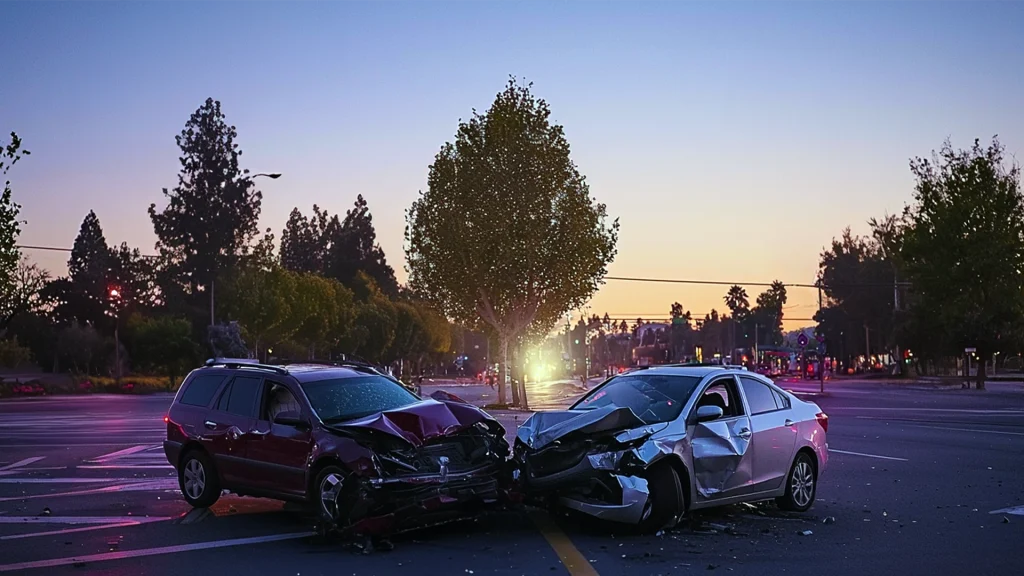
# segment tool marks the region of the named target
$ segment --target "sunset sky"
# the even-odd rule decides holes
[[[366,196],[389,261],[404,281],[403,213],[426,183],[427,167],[442,144],[453,137],[459,119],[487,108],[510,74],[526,78],[552,106],[554,120],[564,125],[576,161],[596,197],[621,221],[619,252],[609,271],[614,276],[765,282],[813,283],[820,249],[848,225],[863,234],[867,218],[900,211],[912,194],[908,158],[928,154],[949,136],[957,147],[998,134],[1010,154],[1024,159],[1024,3],[820,2],[787,3],[431,2],[287,2],[1,3],[0,15],[0,132],[17,131],[32,154],[9,174],[25,220],[22,244],[70,247],[86,212],[96,210],[110,243],[126,242],[152,254],[155,238],[146,208],[176,183],[179,153],[174,140],[189,116],[208,96],[221,100],[229,122],[238,127],[243,165],[255,172],[282,172],[279,181],[259,180],[264,195],[261,225],[279,233],[293,206],[345,213],[359,193]],[[592,312],[627,317],[666,315],[673,300],[699,315],[723,307],[726,287],[609,282],[592,301]],[[791,289],[787,329],[809,324],[818,302],[814,290]],[[67,254],[27,251],[30,258],[61,275]]]

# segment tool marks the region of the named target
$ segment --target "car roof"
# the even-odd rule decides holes
[[[201,370],[215,370],[248,371],[291,376],[301,383],[330,379],[347,378],[371,375],[376,375],[388,377],[371,366],[358,363],[318,363],[314,362],[278,365],[266,364],[261,364],[251,359],[212,359],[207,361]]]
[[[625,374],[640,372],[686,376],[702,378],[711,374],[737,374],[750,375],[751,373],[738,367],[717,365],[654,365],[646,367],[639,367],[624,373]]]

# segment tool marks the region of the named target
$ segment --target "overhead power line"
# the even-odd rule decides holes
[[[773,283],[759,282],[743,282],[706,280],[672,279],[643,278],[635,277],[606,276],[604,280],[658,283],[671,283],[686,284],[732,286],[734,285],[743,286],[771,287]],[[892,288],[894,283],[855,283],[853,284],[834,284],[829,286],[836,287],[881,287]],[[784,287],[794,287],[816,289],[820,287],[816,284],[794,283],[787,283],[783,282]],[[910,286],[909,282],[897,282],[895,285],[902,286]]]

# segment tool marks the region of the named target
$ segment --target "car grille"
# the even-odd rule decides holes
[[[545,476],[567,470],[577,465],[586,455],[589,449],[589,443],[578,442],[563,446],[559,445],[552,446],[527,456],[527,463],[532,476]]]

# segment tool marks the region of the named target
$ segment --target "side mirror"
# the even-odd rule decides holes
[[[706,422],[716,420],[723,417],[724,413],[722,407],[706,405],[698,407],[696,416],[698,422]]]
[[[274,424],[293,427],[297,429],[308,429],[309,425],[307,421],[302,418],[300,412],[292,411],[285,411],[276,415],[273,421]]]

